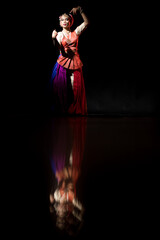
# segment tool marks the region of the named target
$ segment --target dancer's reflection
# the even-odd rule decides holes
[[[51,160],[52,170],[56,178],[56,187],[54,184],[51,186],[50,197],[50,213],[56,213],[56,225],[61,229],[66,230],[70,234],[74,234],[81,226],[83,222],[83,217],[84,209],[81,203],[78,198],[77,193],[77,182],[80,176],[81,168],[81,163],[83,158],[85,142],[86,124],[86,118],[71,118],[67,119],[62,119],[55,127],[53,142],[53,149],[52,156]]]

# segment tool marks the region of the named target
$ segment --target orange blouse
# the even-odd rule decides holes
[[[75,31],[71,32],[70,32],[68,36],[65,36],[63,33],[63,36],[61,44],[62,50],[61,48],[61,53],[57,61],[60,65],[67,69],[74,70],[81,68],[83,65],[82,61],[80,59],[78,51],[78,40],[79,36],[77,35]]]

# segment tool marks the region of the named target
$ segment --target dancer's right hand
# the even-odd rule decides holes
[[[52,38],[56,38],[57,34],[58,34],[56,30],[53,30],[52,34]]]

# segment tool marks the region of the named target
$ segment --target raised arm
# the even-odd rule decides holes
[[[73,15],[77,14],[78,11],[81,15],[83,19],[85,26],[86,28],[89,24],[89,20],[85,13],[84,12],[81,6],[77,6],[79,7],[71,8],[73,9],[69,12],[72,13]]]

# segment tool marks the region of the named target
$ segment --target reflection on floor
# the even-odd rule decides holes
[[[45,239],[58,239],[61,237],[67,239],[73,237],[77,239],[82,239],[85,237],[100,237],[105,236],[110,239],[118,236],[129,239],[132,237],[143,236],[153,236],[155,232],[157,224],[155,218],[156,209],[157,183],[157,172],[156,165],[159,160],[160,154],[160,132],[158,119],[152,118],[127,118],[123,117],[119,118],[95,117],[59,117],[41,118],[32,117],[22,118],[13,117],[10,121],[10,147],[11,157],[9,162],[14,176],[12,179],[12,185],[14,185],[14,196],[12,203],[15,207],[14,214],[19,216],[17,221],[26,234],[32,232],[38,237],[44,235]],[[19,220],[30,217],[29,225]],[[25,213],[20,210],[25,206]],[[22,203],[19,199],[23,199]]]
[[[83,224],[83,218],[84,208],[82,204],[79,200],[77,188],[78,182],[81,172],[81,165],[83,158],[85,142],[86,128],[86,118],[72,118],[66,119],[58,119],[58,121],[53,121],[53,126],[51,147],[50,152],[50,162],[51,168],[53,175],[51,178],[50,191],[49,200],[50,198],[50,211],[52,215],[56,220],[56,226],[61,230],[71,235],[77,235]]]

